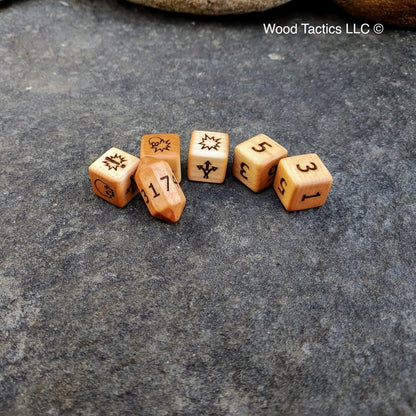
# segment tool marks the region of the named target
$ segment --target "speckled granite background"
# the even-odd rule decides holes
[[[0,167],[0,245],[0,415],[414,415],[416,411],[415,137],[416,127],[416,32],[388,29],[381,35],[265,35],[263,22],[290,25],[300,23],[344,25],[349,19],[333,6],[296,1],[267,13],[234,18],[202,18],[164,13],[116,0],[17,1],[0,10]],[[271,188],[255,195],[229,174],[223,185],[182,181],[187,203],[179,224],[171,225],[152,218],[138,197],[124,209],[116,208],[92,194],[87,169],[89,164],[112,145],[138,155],[141,134],[153,132],[177,132],[182,138],[184,174],[191,130],[196,129],[228,131],[232,147],[260,132],[271,136],[294,154],[317,152],[335,178],[327,203],[319,209],[287,214]]]

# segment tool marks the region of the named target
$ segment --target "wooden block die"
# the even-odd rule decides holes
[[[324,203],[330,190],[333,180],[331,175],[317,154],[312,153],[302,155],[294,156],[282,159],[279,163],[273,186],[279,198],[286,210],[291,211],[301,210],[320,206]]]
[[[276,173],[278,164],[281,159],[287,157],[287,150],[269,137],[263,134],[259,134],[237,145],[234,150],[233,165],[232,173],[238,179],[254,192],[258,192],[273,184],[273,180]]]
[[[180,147],[180,137],[176,134],[148,134],[143,136],[141,140],[140,156],[141,160],[145,157],[150,156],[161,160],[165,160],[170,166],[178,182],[181,182],[181,170]]]
[[[181,217],[186,201],[185,196],[169,164],[165,161],[148,157],[142,159],[135,175],[135,179],[143,199],[146,204],[151,215],[162,220],[169,222],[177,222]]]
[[[93,190],[95,194],[118,207],[123,207],[135,197],[139,191],[134,179],[134,175],[139,164],[139,158],[132,155],[117,148],[113,147],[106,152],[88,167]]]
[[[229,150],[229,138],[228,134],[224,133],[205,131],[193,131],[191,137],[188,158],[188,167],[187,171],[189,180],[214,183],[220,183],[224,182],[227,170]]]

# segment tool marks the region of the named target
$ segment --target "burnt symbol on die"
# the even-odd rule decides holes
[[[149,143],[151,147],[154,151],[156,153],[158,152],[169,151],[170,149],[171,144],[169,139],[164,139],[158,136],[154,136],[149,139]]]
[[[135,192],[138,188],[136,183],[134,179],[134,175],[131,175],[130,180],[130,184],[126,192],[126,194],[130,193],[134,194]]]
[[[96,179],[94,182],[95,187],[99,193],[105,197],[109,198],[111,199],[115,197],[115,195],[114,191],[110,186],[100,179]]]
[[[213,136],[211,137],[206,134],[205,133],[205,137],[201,139],[201,142],[197,143],[203,146],[201,146],[201,150],[205,149],[210,150],[214,150],[218,151],[221,142],[221,138],[215,138],[215,136]]]
[[[209,177],[209,173],[217,170],[219,168],[214,166],[213,166],[209,160],[207,160],[204,165],[197,165],[197,167],[198,169],[203,171],[204,175],[204,179],[208,179]]]
[[[126,163],[127,159],[121,155],[115,153],[114,156],[107,156],[103,161],[103,162],[108,168],[108,170],[114,169],[116,172],[118,168],[122,169],[126,167]]]
[[[312,166],[307,165],[305,168],[301,168],[299,163],[296,166],[299,171],[304,172],[313,171],[318,169],[318,167],[314,162],[310,162],[310,165]]]

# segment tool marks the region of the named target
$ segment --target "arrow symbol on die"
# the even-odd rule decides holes
[[[197,165],[197,167],[198,169],[203,171],[204,173],[204,178],[207,179],[209,178],[209,173],[218,169],[218,167],[213,166],[210,161],[207,160],[204,165]]]

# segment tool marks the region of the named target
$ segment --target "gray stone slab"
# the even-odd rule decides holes
[[[416,32],[386,29],[383,34],[346,34],[345,23],[353,24],[335,8],[326,9],[295,2],[264,14],[222,18],[204,18],[164,13],[116,0],[17,1],[0,10],[0,167],[0,249],[0,414],[5,415],[369,415],[410,415],[416,412],[415,204]],[[317,152],[335,179],[327,202],[319,209],[287,213],[271,188],[255,195],[229,173],[223,185],[182,181],[187,203],[181,220],[173,226],[151,218],[139,197],[121,210],[96,197],[90,187],[87,166],[112,145],[138,155],[141,134],[173,131],[182,137],[182,166],[185,175],[189,137],[194,128],[229,132],[232,150],[239,142],[263,132],[285,146],[291,155]],[[340,25],[341,35],[265,35],[263,23],[285,24]]]

